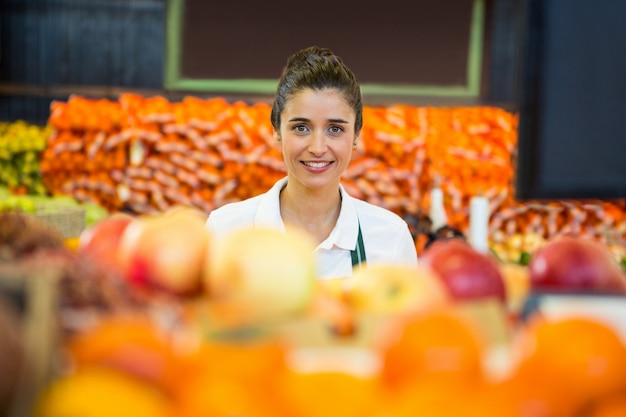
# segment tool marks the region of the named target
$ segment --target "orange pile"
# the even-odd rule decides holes
[[[423,415],[485,417],[570,417],[574,416],[609,417],[621,415],[626,408],[626,348],[615,330],[602,322],[588,318],[573,317],[556,320],[535,319],[520,329],[511,346],[514,352],[509,373],[496,378],[485,373],[484,362],[489,346],[481,331],[454,310],[437,309],[391,322],[370,350],[381,362],[366,373],[335,367],[305,368],[294,366],[291,346],[273,338],[229,339],[217,340],[186,333],[184,324],[168,330],[147,317],[105,316],[100,324],[71,338],[66,345],[70,365],[64,374],[54,381],[40,399],[36,415],[40,417],[75,415],[98,417],[107,413],[123,416],[220,416],[267,417],[281,415],[296,417],[406,417]]]

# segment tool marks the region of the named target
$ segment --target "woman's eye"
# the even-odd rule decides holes
[[[294,131],[298,133],[303,133],[308,131],[308,129],[306,125],[295,125],[293,128]]]
[[[331,133],[336,134],[342,133],[344,131],[343,127],[339,126],[331,126],[329,129]]]

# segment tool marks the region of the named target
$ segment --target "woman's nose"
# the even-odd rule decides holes
[[[311,135],[308,147],[309,152],[315,155],[319,155],[323,154],[326,150],[327,145],[326,144],[326,138],[322,132],[316,132]]]

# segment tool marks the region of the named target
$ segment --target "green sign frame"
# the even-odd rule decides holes
[[[208,79],[184,78],[181,73],[181,48],[182,26],[185,0],[168,0],[166,42],[164,84],[166,89],[180,91],[192,91],[212,93],[265,94],[269,95],[274,94],[277,84],[277,79]],[[478,98],[480,94],[483,58],[483,45],[485,21],[485,0],[474,0],[472,11],[466,71],[467,84],[446,86],[438,85],[402,85],[367,83],[361,84],[363,95],[379,96],[420,97]]]

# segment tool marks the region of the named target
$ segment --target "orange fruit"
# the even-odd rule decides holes
[[[575,415],[579,404],[571,398],[571,394],[563,391],[563,387],[551,384],[545,385],[539,380],[531,380],[514,375],[505,380],[491,381],[487,382],[483,390],[467,402],[463,415],[468,417],[571,417]]]
[[[250,417],[272,417],[285,414],[280,411],[280,402],[276,400],[276,391],[269,377],[267,383],[257,384],[245,379],[240,379],[233,375],[217,375],[209,373],[194,376],[190,381],[184,381],[182,389],[176,397],[177,417],[202,417],[206,416],[221,417],[241,416]]]
[[[282,376],[280,395],[287,408],[287,415],[294,417],[363,417],[368,416],[375,401],[379,394],[377,381],[375,377],[330,370],[323,370],[308,372],[289,370]]]
[[[537,318],[523,328],[516,346],[519,350],[516,377],[526,381],[530,384],[546,389],[550,385],[557,386],[566,397],[577,398],[580,404],[614,393],[626,390],[626,349],[621,339],[613,328],[598,320],[588,317],[571,317],[556,319]]]
[[[154,386],[141,380],[112,369],[93,366],[81,369],[74,373],[56,380],[51,383],[40,397],[34,413],[34,417],[164,417],[172,415],[172,405],[165,395]]]
[[[205,340],[198,349],[188,354],[183,358],[184,366],[187,370],[189,378],[196,374],[210,373],[216,375],[224,376],[231,375],[236,378],[256,382],[262,381],[273,374],[285,368],[285,347],[279,340],[259,338],[248,340]]]
[[[179,417],[225,416],[267,417],[285,414],[280,412],[280,402],[276,400],[277,390],[276,380],[285,370],[284,351],[282,344],[273,340],[256,339],[245,341],[221,341],[213,340],[207,341],[196,351],[192,352],[184,357],[181,372],[184,376],[184,383],[180,385],[175,397]]]
[[[373,409],[372,417],[407,417],[426,416],[449,417],[474,417],[474,414],[468,414],[468,406],[482,386],[482,384],[474,384],[466,381],[445,382],[441,381],[425,380],[420,382],[393,389],[383,389],[380,398]],[[486,417],[483,413],[475,416]]]
[[[451,309],[442,309],[410,317],[398,324],[396,336],[392,332],[382,337],[381,353],[383,358],[382,371],[382,378],[385,384],[395,387],[426,380],[436,380],[448,382],[463,380],[480,381],[483,377],[482,362],[486,344],[478,330],[467,319]]]
[[[178,364],[178,359],[167,335],[158,328],[156,324],[148,316],[125,314],[121,313],[103,317],[95,326],[72,336],[66,343],[66,347],[70,360],[78,369],[94,365],[107,366],[156,384],[165,389],[171,389],[179,383],[177,372]]]
[[[623,392],[621,395],[612,395],[606,398],[600,400],[593,406],[591,410],[587,415],[587,417],[621,417],[626,416],[626,396]]]

